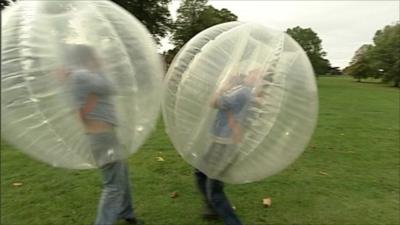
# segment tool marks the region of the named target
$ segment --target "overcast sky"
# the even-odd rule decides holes
[[[226,8],[238,16],[238,21],[248,21],[257,22],[278,30],[284,31],[288,28],[299,26],[306,28],[310,28],[317,33],[322,40],[322,47],[327,53],[327,57],[333,65],[343,68],[348,65],[354,53],[361,45],[371,43],[375,32],[387,25],[399,20],[399,1],[295,1],[252,1],[238,0],[234,1],[216,0],[209,0],[209,3],[217,9]],[[176,15],[176,11],[181,1],[177,0],[173,0],[170,6],[171,14],[175,20]],[[164,39],[163,44],[163,49],[172,47]]]

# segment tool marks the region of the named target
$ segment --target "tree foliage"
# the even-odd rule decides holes
[[[333,75],[341,75],[343,74],[342,70],[338,67],[331,67],[329,71],[328,70],[328,74]]]
[[[371,60],[369,57],[369,53],[372,49],[372,45],[369,45],[365,44],[360,47],[355,53],[351,61],[349,66],[344,69],[345,74],[351,76],[356,79],[357,79],[358,82],[361,82],[361,79],[366,79],[369,77],[371,77],[375,75],[373,74],[377,74],[374,70],[371,65]]]
[[[174,25],[174,29],[172,41],[176,47],[180,48],[194,36],[200,32],[214,25],[226,22],[233,21],[237,20],[237,16],[232,13],[227,9],[223,9],[219,10],[207,4],[208,0],[184,0],[177,11],[177,19]]]
[[[325,59],[326,54],[323,50],[321,45],[322,41],[314,31],[310,28],[303,28],[296,26],[297,27],[287,29],[286,33],[288,34],[299,43],[299,45],[303,48],[310,60],[315,72],[318,74],[327,74],[331,69],[331,65],[329,60]]]
[[[0,8],[2,11],[5,7],[10,5],[12,1],[13,2],[14,2],[17,0],[0,0]]]
[[[391,25],[385,26],[382,30],[378,30],[375,34],[373,39],[374,45],[371,50],[368,54],[371,60],[371,65],[375,70],[379,72],[379,76],[383,81],[388,82],[393,82],[394,86],[399,87],[400,83],[400,23],[396,23],[395,25]]]
[[[157,43],[159,43],[160,39],[166,37],[172,26],[172,21],[168,6],[171,0],[111,0],[135,16],[138,20],[142,22],[154,37]],[[13,1],[15,2],[17,0],[0,0],[0,5],[1,9],[3,9]]]
[[[168,6],[171,0],[111,0],[115,3],[119,5],[126,10],[135,16],[138,20],[142,22],[146,27],[153,35],[157,43],[159,43],[160,39],[166,37],[172,26],[172,21]]]
[[[175,46],[174,48],[163,54],[168,65],[172,60],[175,55],[183,45],[187,43],[190,39],[200,32],[214,25],[226,22],[233,21],[237,21],[237,16],[228,10],[224,8],[219,10],[207,4],[209,0],[184,0],[181,4],[177,11],[177,19],[174,24],[173,28],[172,37],[172,42]]]
[[[359,80],[361,79],[365,79],[369,77],[380,78],[385,82],[393,82],[394,86],[400,86],[400,23],[396,23],[398,24],[385,26],[382,30],[377,31],[373,39],[374,45],[363,45],[357,50],[349,66],[345,69],[345,73]]]
[[[199,32],[199,28],[196,24],[200,14],[206,6],[208,0],[184,0],[180,5],[177,11],[177,18],[174,24],[174,30],[172,34],[172,41],[174,45],[178,48],[180,48],[192,37]]]

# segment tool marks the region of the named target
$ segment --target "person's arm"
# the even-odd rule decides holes
[[[256,104],[261,105],[265,103],[265,100],[264,99],[265,93],[262,91],[261,86],[258,86],[256,89],[255,98],[254,100]]]
[[[218,99],[221,95],[220,91],[218,91],[214,93],[211,99],[210,103],[210,107],[217,108],[218,108],[217,102],[218,104]]]
[[[214,108],[220,108],[219,100],[224,96],[224,92],[232,88],[233,87],[231,82],[225,82],[221,85],[223,86],[218,87],[216,92],[213,95],[210,102],[210,106]]]
[[[240,123],[234,119],[232,111],[228,110],[230,111],[225,112],[227,113],[228,125],[228,126],[232,131],[232,138],[235,144],[239,143],[241,141],[242,137],[242,133]]]
[[[80,119],[83,121],[85,121],[85,117],[87,113],[91,112],[94,108],[96,104],[97,98],[97,96],[93,93],[89,93],[91,94],[87,95],[86,100],[82,106],[80,107],[79,112]]]
[[[94,87],[92,78],[88,74],[84,73],[75,73],[71,79],[73,79],[72,82],[73,80],[72,86],[73,84],[72,95],[73,95],[75,100],[76,108],[78,115],[82,122],[84,122],[86,115],[87,114],[93,110],[96,104],[97,97],[96,96],[95,89]]]

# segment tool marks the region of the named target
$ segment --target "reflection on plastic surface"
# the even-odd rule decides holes
[[[316,122],[318,110],[317,90],[312,67],[305,53],[297,43],[285,33],[269,29],[261,25],[252,23],[231,22],[214,26],[200,33],[185,45],[172,62],[166,77],[163,104],[163,115],[166,126],[166,130],[179,154],[189,163],[211,177],[230,183],[246,183],[256,181],[272,175],[282,170],[292,163],[303,151],[313,132]]]
[[[150,34],[137,19],[112,2],[101,1],[20,1],[2,12],[2,39],[1,48],[2,60],[1,89],[2,137],[19,149],[37,159],[48,163],[54,166],[79,169],[95,168],[113,160],[127,157],[138,149],[154,126],[158,116],[162,82],[162,65]],[[94,151],[103,141],[101,159],[97,160]],[[93,138],[92,132],[102,133]],[[102,139],[98,139],[102,135],[106,136]],[[88,96],[94,96],[92,100]]]

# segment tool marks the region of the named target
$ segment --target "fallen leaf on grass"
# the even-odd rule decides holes
[[[263,206],[266,208],[270,207],[272,203],[271,198],[267,197],[268,198],[264,198],[263,201]]]
[[[162,162],[160,161],[165,161],[164,158],[160,157],[156,157],[157,161]]]
[[[23,185],[23,183],[21,182],[15,182],[12,184],[14,187],[18,187]]]
[[[178,197],[178,193],[175,191],[171,193],[170,196],[171,198],[175,198]]]
[[[321,171],[319,171],[319,174],[324,175],[324,176],[329,175],[328,173]]]

